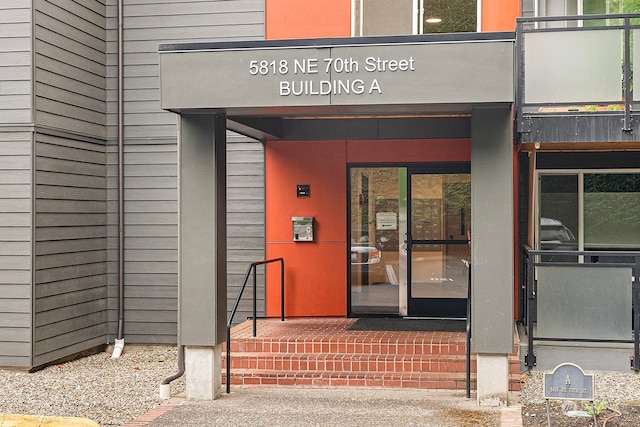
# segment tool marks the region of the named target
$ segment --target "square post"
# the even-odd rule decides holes
[[[179,130],[179,308],[178,334],[180,343],[186,347],[186,364],[187,398],[202,399],[215,399],[221,394],[221,348],[226,336],[226,271],[227,259],[226,236],[226,120],[223,115],[181,115]]]

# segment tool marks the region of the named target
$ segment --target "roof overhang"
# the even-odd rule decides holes
[[[453,137],[465,134],[472,109],[487,106],[510,106],[514,97],[514,33],[477,33],[443,35],[219,43],[174,44],[160,46],[161,107],[182,114],[215,113],[226,114],[229,129],[260,139],[358,138],[414,138],[418,132],[421,136]]]

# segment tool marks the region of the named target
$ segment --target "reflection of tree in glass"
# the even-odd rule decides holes
[[[640,174],[584,174],[584,190],[585,194],[584,207],[585,229],[585,243],[621,246],[636,245],[640,244]]]
[[[424,23],[424,33],[442,33],[465,32],[477,32],[477,7],[476,0],[424,0],[424,19],[435,17],[442,19],[442,21],[436,24]]]

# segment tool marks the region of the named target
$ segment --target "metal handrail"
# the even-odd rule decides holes
[[[469,398],[471,397],[471,300],[472,296],[471,275],[471,265],[470,261],[466,260],[462,260],[466,267],[468,272],[468,289],[467,302],[466,335],[466,366],[465,364],[466,372],[466,397]]]
[[[229,315],[226,326],[226,393],[230,394],[230,378],[231,374],[230,370],[231,340],[231,327],[233,319],[238,307],[248,280],[253,271],[253,337],[256,337],[257,333],[257,283],[256,266],[263,265],[275,262],[280,262],[281,266],[281,321],[285,321],[285,303],[284,280],[284,258],[275,258],[273,259],[265,260],[251,263],[247,271],[233,307]]]
[[[640,371],[640,252],[636,251],[569,251],[547,250],[534,250],[524,244],[523,249],[523,260],[526,271],[524,278],[523,288],[526,300],[524,317],[528,339],[528,349],[525,358],[525,365],[529,368],[536,366],[536,356],[533,350],[534,340],[542,341],[599,342],[633,343],[634,350],[631,367],[635,372]],[[585,263],[577,262],[565,262],[543,261],[535,258],[540,256],[573,256],[577,259],[582,258],[586,261],[594,261],[601,257],[613,256],[622,257],[633,257],[633,262],[605,263],[593,262],[593,267],[626,266],[632,269],[632,310],[633,340],[618,340],[596,339],[552,337],[542,337],[534,335],[534,325],[537,321],[537,285],[535,271],[537,266],[549,266],[566,267]]]

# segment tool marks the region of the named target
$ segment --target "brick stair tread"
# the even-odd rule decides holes
[[[290,353],[268,352],[231,352],[231,359],[246,357],[271,358],[286,359],[313,360],[317,359],[330,360],[354,359],[367,360],[377,359],[380,360],[427,360],[431,359],[440,360],[465,360],[466,354],[382,354],[360,353]],[[471,354],[471,359],[476,360],[475,354]],[[222,356],[223,361],[227,358],[224,352]]]
[[[392,339],[376,340],[366,340],[362,339],[356,340],[299,340],[293,339],[289,340],[251,338],[252,339],[233,339],[231,345],[232,352],[255,351],[260,351],[290,353],[309,353],[313,352],[332,353],[394,353],[400,348],[406,352],[421,353],[447,353],[464,354],[466,346],[465,340],[396,340]]]

